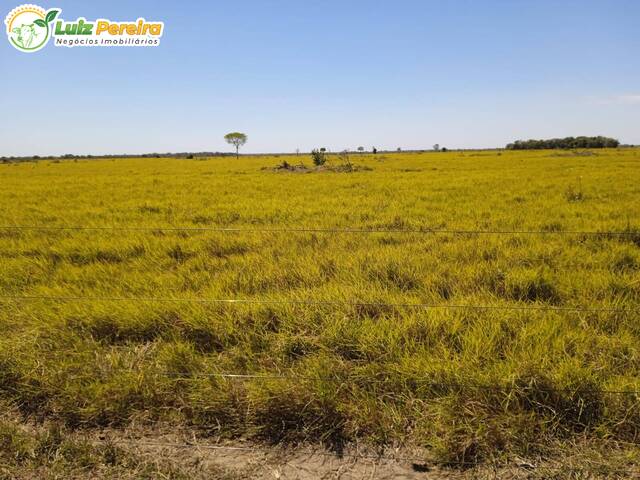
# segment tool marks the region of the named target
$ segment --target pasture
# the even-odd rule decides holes
[[[290,171],[273,169],[282,162],[311,164],[309,156],[251,156],[196,159],[120,159],[0,164],[0,400],[4,408],[3,433],[33,422],[53,423],[68,432],[164,424],[187,429],[199,438],[245,439],[256,444],[321,443],[331,451],[356,442],[376,447],[420,448],[426,461],[457,468],[521,458],[559,458],[570,445],[604,452],[602,461],[629,468],[636,466],[640,429],[640,155],[638,148],[584,151],[480,151],[350,155],[357,171]],[[15,455],[5,468],[18,468]]]

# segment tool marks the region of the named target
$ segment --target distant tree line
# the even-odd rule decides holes
[[[42,160],[73,159],[103,159],[126,158],[184,158],[189,159],[211,157],[217,157],[234,156],[236,153],[226,152],[183,152],[179,153],[155,153],[133,154],[116,154],[94,155],[89,154],[85,155],[79,154],[48,155],[42,156],[37,155],[27,156],[0,156],[0,163],[26,162]]]
[[[617,148],[620,144],[618,140],[612,138],[600,136],[592,137],[581,136],[577,137],[569,137],[537,140],[533,139],[527,140],[519,140],[509,144],[505,147],[510,150],[546,149],[564,149],[587,148]]]

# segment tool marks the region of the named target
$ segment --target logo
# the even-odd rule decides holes
[[[106,19],[98,19],[90,21],[81,16],[74,21],[66,21],[60,17],[61,9],[57,8],[46,10],[36,5],[26,4],[15,8],[8,14],[5,20],[7,35],[10,43],[18,50],[29,53],[40,50],[48,43],[50,38],[54,39],[54,46],[78,47],[97,46],[107,47],[134,46],[158,46],[164,29],[164,22],[149,22],[142,18],[127,22],[116,22]]]
[[[51,23],[56,17],[61,10],[53,9],[46,11],[37,5],[26,4],[13,9],[5,19],[9,41],[17,49],[24,52],[34,52],[39,50],[45,46],[51,37],[52,32]]]

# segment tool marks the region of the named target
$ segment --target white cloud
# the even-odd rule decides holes
[[[594,96],[588,97],[588,102],[601,105],[629,105],[640,104],[640,94],[623,94],[624,95],[601,96],[603,97]]]
[[[618,102],[616,103],[631,104],[640,104],[640,94],[633,94],[631,95],[622,95],[618,97],[617,98]]]

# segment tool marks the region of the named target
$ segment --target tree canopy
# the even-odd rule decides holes
[[[238,158],[239,151],[239,147],[244,145],[247,141],[247,135],[243,133],[239,132],[232,132],[225,135],[224,138],[227,143],[235,146],[236,150],[236,155]]]
[[[536,139],[524,140],[519,140],[507,145],[506,148],[512,150],[539,149],[563,149],[586,148],[615,148],[619,146],[619,141],[612,138],[600,136],[592,137],[581,136],[577,137],[571,137],[535,140]]]

